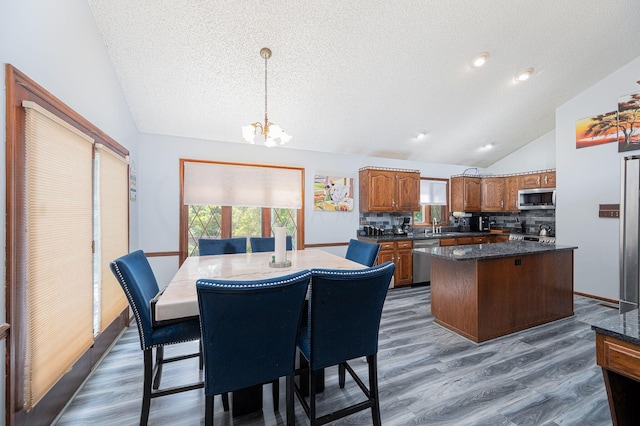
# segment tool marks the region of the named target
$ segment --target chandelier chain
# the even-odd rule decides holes
[[[264,56],[265,64],[265,126],[269,125],[268,124],[268,119],[267,100],[267,64],[269,55],[265,54]]]

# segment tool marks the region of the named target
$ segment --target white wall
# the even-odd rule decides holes
[[[305,171],[305,243],[310,244],[346,242],[355,237],[359,222],[358,199],[358,169],[365,166],[391,167],[420,170],[422,176],[445,177],[461,173],[466,167],[439,164],[423,163],[304,151],[291,148],[268,148],[258,145],[227,143],[141,133],[140,139],[138,173],[138,201],[140,212],[140,246],[144,251],[178,251],[179,239],[179,159],[184,158],[256,164],[303,167]],[[316,174],[345,176],[354,178],[354,198],[356,202],[353,213],[313,211],[313,179]],[[178,257],[153,259],[152,265],[160,283],[167,283],[178,269]],[[345,247],[325,249],[339,255],[344,255]],[[290,144],[295,145],[295,138]]]
[[[559,244],[577,245],[579,249],[575,251],[575,290],[581,292],[617,300],[619,296],[618,254],[619,234],[619,219],[598,218],[598,205],[620,203],[620,156],[639,154],[638,150],[619,154],[615,143],[579,149],[575,149],[575,124],[577,120],[598,114],[616,110],[618,98],[627,94],[640,92],[640,85],[636,84],[640,77],[640,61],[639,57],[556,109],[556,150],[558,205],[556,211],[557,239]]]
[[[502,174],[519,173],[529,171],[552,169],[556,167],[555,138],[555,129],[534,140],[518,150],[495,163],[486,169],[486,172],[490,174]]]
[[[0,1],[0,56],[2,88],[5,84],[5,63],[10,63],[72,108],[131,151],[134,158],[137,152],[137,131],[119,85],[88,5],[86,1],[50,1],[20,0],[20,1]],[[1,140],[0,159],[3,169],[5,162],[6,127],[5,118],[5,103],[4,96],[0,106]],[[131,237],[132,247],[138,246],[137,206],[134,202],[131,213]],[[0,291],[0,322],[5,322],[5,289]],[[5,381],[0,379],[0,409],[4,414],[5,390]],[[1,173],[0,198],[5,198],[5,171]],[[5,258],[5,226],[0,230],[2,237],[2,258]],[[5,377],[4,362],[0,362],[0,377]],[[4,217],[6,213],[5,203],[1,203],[0,214]],[[3,342],[0,352],[4,360],[5,347]],[[5,275],[4,262],[1,263],[3,282]],[[0,423],[5,421],[2,415]]]

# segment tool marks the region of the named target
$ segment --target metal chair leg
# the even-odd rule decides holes
[[[316,402],[317,382],[316,384],[317,378],[315,372],[309,368],[309,417],[311,426],[316,426],[318,423],[316,416]]]
[[[279,380],[277,379],[272,382],[272,391],[273,407],[275,412],[279,412]]]
[[[153,358],[152,349],[150,348],[144,350],[144,374],[143,393],[143,397],[140,420],[140,426],[146,426],[148,422],[150,407],[150,403],[152,391],[153,371]]]
[[[225,412],[228,412],[229,410],[229,401],[228,392],[227,394],[226,392],[222,394],[223,408]]]
[[[291,426],[295,425],[294,401],[293,382],[293,376],[286,376],[286,418],[287,426]]]
[[[343,363],[340,363],[338,366],[339,378],[339,386],[340,388],[344,388],[345,384],[345,375],[346,369]]]
[[[213,424],[214,410],[214,396],[206,396],[205,401],[205,425],[208,426],[212,426]]]
[[[371,408],[372,412],[373,422],[374,426],[381,426],[381,420],[379,399],[378,390],[377,365],[377,355],[376,354],[367,356],[367,360],[369,369],[369,388],[370,398],[373,399],[373,404]]]
[[[156,356],[155,367],[156,371],[155,376],[153,382],[153,389],[156,390],[159,388],[161,379],[164,359],[164,347],[159,345],[156,349]]]

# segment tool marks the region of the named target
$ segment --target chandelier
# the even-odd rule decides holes
[[[267,111],[267,60],[271,57],[272,53],[269,48],[264,47],[260,51],[260,56],[264,58],[265,62],[265,91],[265,108],[264,123],[256,122],[242,127],[243,138],[248,142],[254,144],[256,135],[259,131],[261,135],[264,135],[265,140],[264,144],[268,147],[272,147],[279,144],[282,145],[290,141],[292,137],[283,131],[281,127],[273,123],[269,122]]]

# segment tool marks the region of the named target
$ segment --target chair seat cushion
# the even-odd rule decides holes
[[[200,338],[200,323],[198,317],[195,317],[177,322],[164,325],[156,325],[152,330],[150,346],[154,346],[166,344],[171,344],[186,341],[196,340]]]

